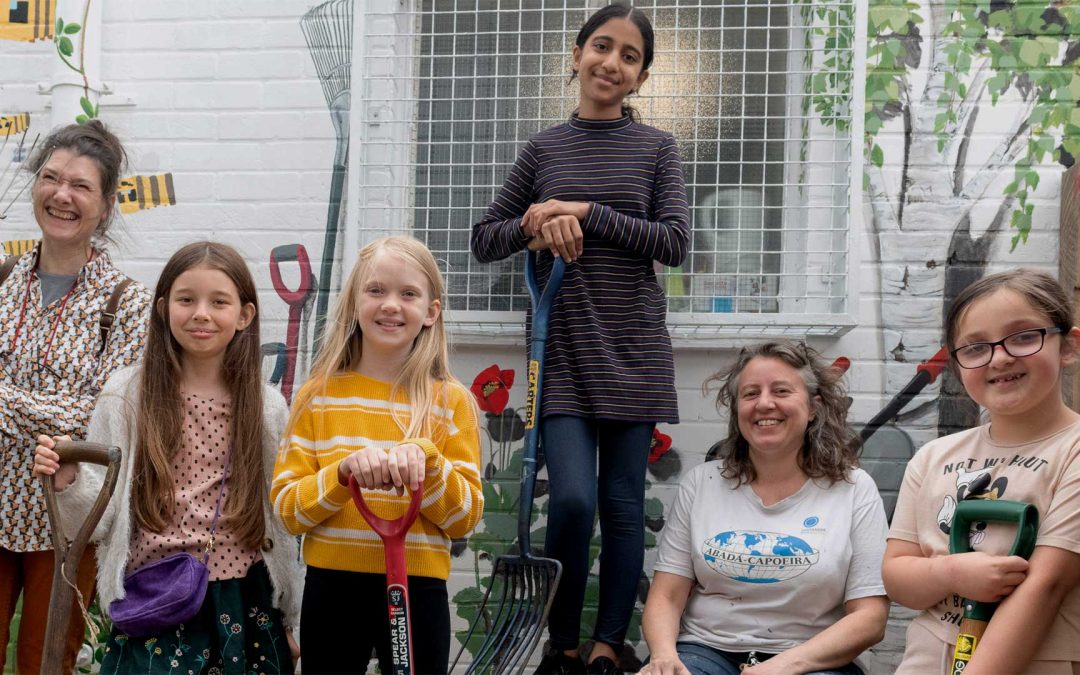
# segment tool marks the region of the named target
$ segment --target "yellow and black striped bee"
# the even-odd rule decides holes
[[[5,255],[22,255],[29,252],[38,241],[35,239],[24,239],[22,240],[9,240],[0,242],[2,248]]]
[[[9,136],[23,133],[29,128],[30,122],[30,113],[18,113],[12,115],[0,116],[0,136]]]
[[[161,206],[168,206],[177,204],[173,181],[173,177],[171,173],[151,175],[137,175],[124,178],[120,181],[117,192],[117,198],[122,213],[128,214]]]
[[[30,42],[52,38],[54,29],[56,5],[56,0],[11,0],[0,4],[0,39],[24,42]]]

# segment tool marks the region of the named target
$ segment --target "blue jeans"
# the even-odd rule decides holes
[[[687,642],[677,642],[676,649],[680,660],[693,675],[740,675],[739,664],[720,651],[700,644]],[[809,673],[805,675],[863,675],[863,671],[853,663],[837,668]]]
[[[644,559],[644,492],[646,465],[655,423],[596,420],[564,415],[555,415],[542,418],[541,431],[549,481],[549,501],[544,555],[558,559],[563,565],[562,578],[549,615],[549,631],[553,648],[565,650],[574,649],[579,645],[582,609],[590,565],[589,549],[598,502],[601,536],[598,614],[592,638],[618,649],[623,643],[634,607]]]

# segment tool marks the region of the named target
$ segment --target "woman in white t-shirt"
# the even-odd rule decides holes
[[[684,477],[664,530],[643,624],[652,659],[642,672],[657,675],[739,675],[755,675],[805,673],[863,673],[854,659],[883,637],[889,607],[880,573],[887,532],[884,508],[873,479],[857,466],[840,373],[826,364],[815,351],[793,342],[778,341],[743,350],[731,369],[710,379],[719,384],[717,407],[729,413],[729,435],[721,445],[719,461],[702,463]]]

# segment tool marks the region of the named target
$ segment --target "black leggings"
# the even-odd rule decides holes
[[[376,649],[382,673],[392,673],[392,664],[385,575],[332,570],[307,566],[300,625],[301,635],[302,670],[307,675],[350,673],[365,673],[372,649]],[[427,577],[408,576],[412,633],[412,645],[415,661],[412,672],[422,675],[445,675],[448,668],[451,632],[447,587],[444,580]]]

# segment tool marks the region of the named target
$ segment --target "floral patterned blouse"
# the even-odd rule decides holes
[[[92,259],[82,268],[70,293],[42,308],[40,283],[34,273],[40,250],[40,244],[18,262],[0,288],[0,547],[17,552],[51,550],[44,497],[39,481],[31,475],[37,434],[68,435],[77,439],[84,438],[96,397],[109,376],[116,370],[136,361],[143,353],[150,296],[145,287],[134,281],[123,293],[108,340],[102,351],[99,319],[115,286],[125,278],[104,251],[96,250]]]

